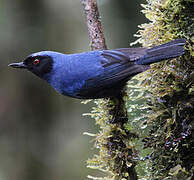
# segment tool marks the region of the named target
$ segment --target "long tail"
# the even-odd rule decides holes
[[[172,41],[171,41],[167,43],[157,46],[153,47],[154,48],[147,49],[147,51],[146,55],[141,58],[135,62],[137,63],[135,64],[144,65],[148,65],[153,63],[163,61],[161,60],[171,59],[182,55],[183,53],[184,55],[184,45],[186,41],[185,39],[177,39]]]

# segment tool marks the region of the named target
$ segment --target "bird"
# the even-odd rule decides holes
[[[187,40],[183,39],[176,39],[160,45],[155,46],[151,48],[142,47],[134,48],[122,48],[110,50],[98,50],[80,53],[71,54],[67,54],[51,51],[43,51],[34,53],[26,57],[24,61],[10,64],[8,66],[16,68],[26,69],[47,82],[58,92],[62,95],[80,99],[113,98],[119,96],[126,84],[132,77],[149,69],[150,69],[150,64],[156,63],[161,61],[178,57],[185,53],[184,46]]]

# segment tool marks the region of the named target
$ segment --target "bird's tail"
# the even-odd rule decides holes
[[[137,63],[135,64],[144,65],[148,65],[157,62],[159,62],[166,59],[171,59],[182,55],[183,53],[184,55],[184,45],[186,41],[185,39],[177,39],[172,41],[171,41],[167,43],[157,46],[153,47],[154,48],[147,49],[147,51],[146,55],[141,58],[135,62]]]

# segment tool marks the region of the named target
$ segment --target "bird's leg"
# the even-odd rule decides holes
[[[111,112],[109,113],[113,116],[111,120],[110,119],[110,123],[115,124],[115,123],[119,123],[123,124],[127,122],[128,120],[127,113],[125,108],[125,104],[123,99],[123,95],[122,93],[117,96],[118,97],[111,98],[111,102],[112,100],[114,104],[115,105]]]

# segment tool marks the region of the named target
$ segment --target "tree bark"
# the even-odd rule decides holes
[[[84,7],[84,11],[86,16],[86,21],[88,29],[89,36],[91,43],[91,49],[94,50],[103,49],[107,49],[104,36],[103,34],[102,27],[101,23],[98,9],[96,0],[82,0],[82,3]]]

